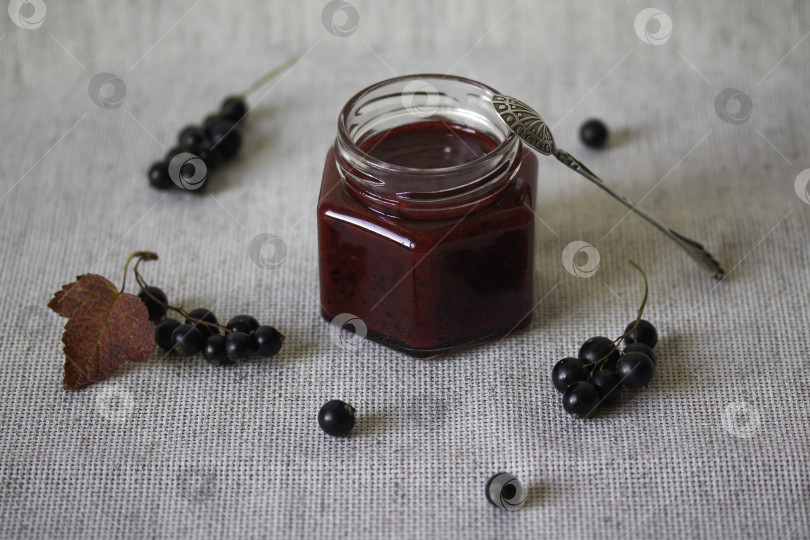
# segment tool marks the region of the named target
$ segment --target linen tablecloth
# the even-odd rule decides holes
[[[173,3],[13,2],[0,27],[0,142],[0,304],[6,319],[0,339],[0,534],[5,537],[433,537],[437,538],[688,537],[807,538],[810,534],[808,291],[810,268],[809,6],[798,2],[472,2],[179,2]],[[541,159],[537,205],[535,310],[530,328],[499,341],[433,360],[415,360],[370,342],[341,348],[319,313],[315,210],[325,154],[335,135],[338,110],[357,90],[386,77],[417,72],[453,73],[480,80],[533,105],[545,116],[559,144],[627,195],[679,231],[704,243],[727,266],[727,280],[715,282],[663,236],[589,183],[550,159]],[[147,364],[126,364],[110,379],[79,391],[62,390],[62,320],[45,308],[53,292],[79,274],[96,272],[119,284],[128,253],[147,249],[161,259],[141,266],[145,277],[186,308],[213,307],[221,319],[247,312],[287,334],[278,357],[225,369],[156,352]],[[645,390],[623,392],[619,402],[589,421],[577,421],[565,414],[550,380],[551,367],[593,335],[617,336],[634,317],[644,286],[627,259],[638,261],[650,278],[650,295],[645,315],[660,331],[655,379]],[[212,187],[203,195],[149,189],[144,171],[172,145],[179,129],[213,111],[225,95],[242,90],[263,72],[297,54],[300,63],[252,96],[240,157],[213,173]],[[511,471],[528,486],[526,508],[510,514],[487,503],[483,484],[497,471]],[[359,420],[350,438],[329,438],[316,425],[319,405],[338,397],[356,406]],[[600,256],[592,277],[578,277],[563,266],[562,250],[575,240],[591,245]],[[591,116],[603,119],[612,131],[609,148],[594,152],[578,142],[578,126]],[[280,265],[257,265],[248,248],[257,235],[280,237],[287,252]],[[99,73],[110,73],[123,84],[98,86]]]

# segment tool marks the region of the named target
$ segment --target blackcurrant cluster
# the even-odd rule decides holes
[[[150,168],[148,174],[150,185],[155,188],[165,190],[177,185],[173,180],[170,165],[173,159],[182,153],[188,153],[200,159],[205,165],[205,171],[202,175],[194,161],[190,160],[182,164],[174,174],[179,175],[178,182],[189,189],[198,192],[204,191],[210,179],[209,173],[222,163],[235,157],[242,145],[242,137],[239,130],[242,120],[247,114],[248,110],[244,99],[240,96],[229,96],[223,101],[219,111],[206,116],[201,126],[190,125],[182,129],[178,136],[178,144],[169,150],[162,161],[155,162]]]
[[[138,295],[146,306],[149,313],[149,319],[156,324],[154,332],[155,341],[163,350],[176,352],[184,356],[191,356],[201,351],[206,360],[215,365],[227,365],[243,361],[253,354],[266,358],[274,356],[280,351],[285,337],[272,326],[259,324],[255,318],[249,315],[238,315],[230,319],[225,326],[220,325],[213,312],[205,308],[198,308],[186,313],[180,309],[169,306],[165,293],[157,287],[147,286]],[[185,316],[185,322],[166,318],[167,307]]]
[[[658,340],[657,329],[645,319],[638,319],[628,325],[623,335],[616,340],[600,336],[589,339],[581,346],[577,357],[564,358],[555,365],[552,371],[552,381],[556,389],[563,394],[563,409],[576,418],[588,418],[594,415],[601,406],[616,401],[623,387],[636,388],[646,386],[654,375],[655,355],[653,350]],[[624,352],[619,351],[618,346],[623,340],[625,344]]]

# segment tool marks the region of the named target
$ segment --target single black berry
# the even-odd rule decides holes
[[[219,118],[209,123],[206,127],[206,134],[209,138],[212,144],[212,148],[216,148],[225,160],[233,158],[238,152],[242,143],[242,137],[237,128],[236,124],[225,118]]]
[[[208,170],[211,171],[220,165],[223,159],[217,148],[211,148],[210,143],[206,143],[197,149],[197,156],[205,163]]]
[[[606,337],[598,336],[589,339],[582,345],[577,356],[587,365],[592,364],[600,360],[606,356],[608,357],[604,365],[609,365],[618,360],[620,353],[618,349],[613,346],[613,341]]]
[[[351,405],[340,400],[331,400],[323,405],[318,414],[318,422],[320,427],[326,434],[337,437],[347,435],[355,425],[355,416],[356,410]]]
[[[594,148],[600,148],[604,147],[607,141],[609,133],[605,124],[601,121],[597,119],[590,119],[580,126],[580,137],[583,143],[588,146]]]
[[[165,158],[165,162],[167,163],[167,167],[175,157],[184,152],[188,153],[189,151],[188,149],[180,146],[177,146],[172,148],[166,153]]]
[[[641,352],[649,356],[651,360],[655,363],[656,361],[656,357],[655,353],[652,348],[643,343],[637,342],[635,343],[631,343],[625,346],[624,353],[635,352],[633,351]]]
[[[235,123],[239,122],[248,112],[247,106],[243,98],[239,96],[228,96],[223,102],[221,106],[221,116]]]
[[[206,136],[201,127],[192,125],[186,127],[181,130],[178,136],[178,141],[179,147],[191,149],[193,154],[201,147],[206,140]]]
[[[189,356],[193,355],[201,350],[204,342],[203,334],[194,326],[187,324],[181,324],[172,332],[172,342],[176,351],[182,355]]]
[[[146,290],[142,290],[138,293],[138,297],[143,301],[147,308],[150,322],[156,322],[162,319],[166,313],[166,304],[168,304],[168,300],[166,295],[162,290],[157,287],[151,286],[147,286]]]
[[[595,372],[589,382],[596,387],[600,396],[601,403],[605,404],[613,402],[618,398],[622,388],[622,383],[620,378],[613,370],[607,369],[602,369]]]
[[[242,332],[248,334],[258,329],[259,325],[258,321],[253,317],[249,315],[241,314],[243,315],[238,315],[229,320],[226,326],[229,329],[234,332]]]
[[[625,333],[629,333],[625,338],[625,343],[630,344],[636,342],[643,343],[651,348],[654,348],[658,340],[658,334],[656,328],[649,322],[643,319],[638,320],[638,325],[634,331],[635,321],[629,324],[625,329]]]
[[[226,337],[220,334],[216,334],[208,337],[205,345],[203,348],[203,356],[208,362],[214,365],[228,365],[233,363],[228,357],[226,350]]]
[[[168,163],[164,161],[160,161],[153,164],[150,168],[148,174],[150,185],[155,188],[163,190],[171,188],[174,184],[171,179],[168,170]]]
[[[654,373],[654,364],[651,358],[643,353],[635,351],[625,354],[618,360],[616,372],[619,376],[623,384],[629,387],[634,388],[645,386],[651,381]]]
[[[156,326],[154,332],[154,337],[157,344],[159,346],[164,350],[168,351],[173,347],[172,336],[173,331],[181,324],[179,321],[172,319],[165,319]]]
[[[552,371],[552,383],[559,392],[565,392],[566,388],[574,382],[587,379],[588,373],[583,362],[578,358],[569,357],[561,360],[555,365]]]
[[[229,359],[234,362],[245,360],[252,350],[252,345],[250,336],[243,332],[233,332],[227,335],[225,345],[226,352]]]
[[[576,381],[567,388],[563,395],[563,409],[575,418],[589,418],[597,411],[600,400],[599,392],[596,386],[588,382],[582,381]]]
[[[203,130],[207,136],[208,130],[208,126],[215,122],[221,118],[221,114],[219,112],[215,112],[207,115],[204,119],[202,123]]]
[[[256,329],[253,336],[253,345],[256,352],[261,356],[265,358],[271,357],[277,354],[281,349],[284,337],[278,330],[271,326],[264,325]]]
[[[189,181],[193,179],[196,175],[197,167],[190,161],[183,164],[180,169],[179,173],[182,179]],[[194,187],[198,189],[198,183]]]
[[[196,321],[203,321],[215,325],[219,323],[213,312],[205,308],[198,308],[191,311],[185,321],[186,324],[190,324],[197,327],[205,337],[207,337],[219,332],[219,329],[215,326],[210,326]]]
[[[173,160],[181,153],[187,153],[195,157],[200,157],[195,154],[196,150],[187,148],[175,147],[168,151],[165,158],[166,168],[166,173],[173,185],[175,185],[174,179],[179,182],[178,186],[193,192],[202,192],[207,182],[207,177],[202,175],[208,171],[200,171],[199,162],[193,160],[189,158],[179,164],[179,171],[176,168],[178,164],[175,164],[175,172],[176,170],[179,178],[172,178],[168,171]],[[198,177],[198,170],[200,173]]]

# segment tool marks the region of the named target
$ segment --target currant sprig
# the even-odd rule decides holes
[[[221,325],[212,311],[202,307],[187,312],[183,307],[170,304],[165,293],[157,287],[149,285],[138,270],[141,262],[158,260],[156,253],[141,251],[132,254],[126,261],[124,285],[130,262],[135,261],[132,271],[140,290],[139,296],[146,306],[152,322],[156,324],[154,333],[157,344],[168,352],[176,352],[186,356],[190,356],[202,351],[206,360],[216,365],[224,365],[245,360],[252,352],[267,358],[277,355],[282,346],[285,337],[272,326],[259,324],[255,318],[249,315],[238,315],[230,319],[226,325]],[[175,312],[185,319],[184,323],[164,317],[168,311]]]
[[[644,281],[644,295],[635,319],[627,326],[622,334],[614,340],[601,336],[591,338],[582,345],[577,356],[565,358],[557,363],[552,370],[552,381],[556,389],[563,394],[563,408],[575,418],[588,418],[594,415],[601,406],[616,400],[619,396],[623,387],[637,387],[646,386],[653,377],[655,356],[653,350],[657,342],[657,331],[653,325],[642,318],[649,294],[649,284],[646,274],[638,264],[631,260],[629,263],[640,272]],[[626,343],[624,351],[618,350],[622,342]]]
[[[147,174],[150,184],[153,188],[164,190],[176,187],[197,193],[203,193],[210,183],[210,173],[221,164],[234,158],[238,153],[242,145],[241,125],[248,115],[247,97],[255,92],[269,81],[294,65],[299,59],[293,58],[283,64],[274,68],[260,77],[243,92],[227,96],[222,102],[218,110],[206,116],[200,125],[193,124],[182,128],[178,135],[177,142],[165,155],[163,159],[151,164]]]

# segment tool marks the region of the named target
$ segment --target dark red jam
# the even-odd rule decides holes
[[[488,137],[464,126],[440,121],[427,121],[402,126],[396,129],[384,132],[359,143],[360,148],[369,155],[384,162],[405,167],[421,169],[431,169],[461,165],[486,155],[496,147],[497,143]]]
[[[431,356],[509,334],[529,324],[533,303],[533,239],[537,160],[532,152],[513,140],[513,156],[486,169],[487,173],[459,185],[454,169],[484,161],[501,143],[469,127],[442,121],[423,121],[400,126],[357,141],[355,151],[380,161],[370,170],[360,171],[340,155],[343,151],[337,143],[327,154],[318,207],[319,264],[322,313],[327,321],[347,312],[361,319],[367,328],[367,338],[416,357]]]

